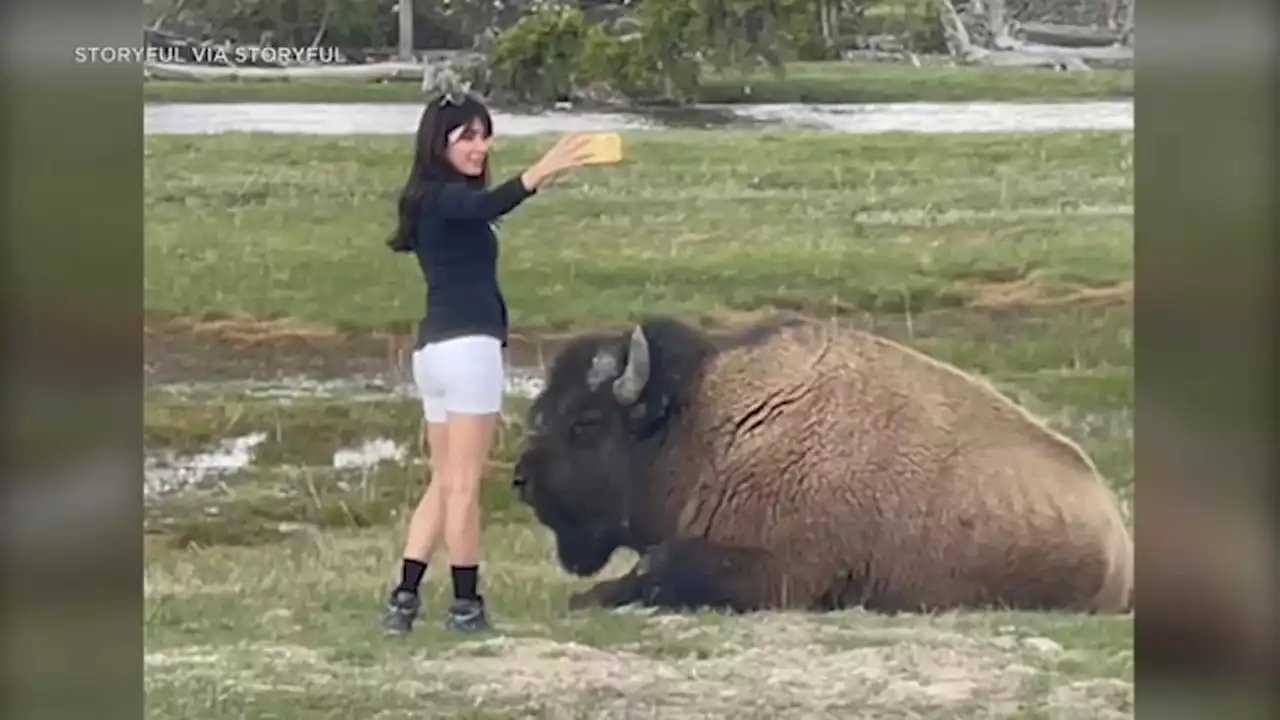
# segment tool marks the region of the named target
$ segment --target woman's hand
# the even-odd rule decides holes
[[[549,178],[565,170],[581,166],[587,162],[591,156],[588,148],[590,139],[586,134],[574,132],[566,134],[560,137],[552,148],[521,175],[522,182],[526,189],[533,191]]]

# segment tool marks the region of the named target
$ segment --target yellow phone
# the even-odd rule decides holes
[[[590,133],[587,147],[591,155],[586,164],[613,164],[622,161],[622,145],[621,136],[617,133]]]

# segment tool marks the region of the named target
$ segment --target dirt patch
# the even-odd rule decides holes
[[[1069,720],[1117,720],[1134,717],[1134,689],[1132,684],[1114,679],[1097,679],[1077,682],[1059,687],[1051,693],[1048,704],[1052,709],[1054,719]]]
[[[184,317],[152,313],[146,318],[144,348],[149,383],[168,383],[189,380],[223,380],[305,375],[314,378],[379,377],[396,384],[410,381],[410,360],[416,331],[413,326],[370,330],[337,328],[305,324],[286,319],[262,319],[245,316]],[[565,344],[585,329],[511,331],[507,351],[508,364],[520,367],[545,367]],[[770,314],[763,312],[697,319],[714,336],[724,336]]]
[[[979,308],[1051,307],[1065,305],[1130,303],[1133,299],[1134,285],[1132,281],[1126,281],[1112,285],[1082,288],[1066,293],[1047,295],[1037,282],[1034,276],[1030,275],[1013,281],[977,284],[971,286],[972,297],[968,303],[970,307]]]
[[[214,316],[190,317],[152,313],[145,319],[145,365],[148,384],[162,384],[195,380],[218,381],[306,376],[318,380],[364,376],[395,384],[411,382],[410,361],[416,329],[411,325],[373,329],[353,329],[307,324],[288,319],[264,319],[245,316]],[[859,302],[809,304],[779,300],[775,308],[729,312],[688,318],[716,339],[722,339],[751,324],[784,311],[821,319],[840,318],[840,322],[897,340],[935,336],[965,337],[971,328],[1013,327],[1031,315],[1056,313],[1067,306],[1109,306],[1133,302],[1133,283],[1128,281],[1115,285],[1048,295],[1032,275],[1004,281],[975,282],[955,289],[955,298],[934,302],[935,309],[915,314],[912,309],[920,300],[904,295],[899,304],[882,305],[874,312],[863,309]],[[569,340],[588,330],[624,330],[625,322],[605,328],[512,329],[506,352],[509,365],[524,368],[545,368]]]
[[[356,375],[407,377],[406,361],[412,342],[410,332],[378,331],[345,332],[340,329],[301,324],[290,320],[266,320],[247,317],[209,317],[197,318],[151,314],[146,319],[144,329],[144,349],[147,380],[153,383],[171,382],[195,378],[213,380],[301,375],[323,378]]]
[[[205,646],[148,654],[146,664],[151,684],[195,676],[250,677],[258,689],[316,684],[366,693],[372,686],[422,699],[442,692],[451,696],[450,701],[547,717],[578,717],[589,708],[593,717],[729,718],[854,716],[867,718],[968,717],[1012,717],[1033,708],[1061,718],[1132,718],[1132,684],[1120,680],[1061,678],[1018,649],[987,635],[968,635],[925,625],[915,628],[836,628],[789,615],[761,616],[725,624],[720,648],[710,656],[657,658],[626,650],[532,637],[501,637],[459,645],[445,652],[436,648],[355,664],[342,662],[342,656],[294,646],[239,646],[222,650]],[[856,635],[865,641],[843,650],[814,640],[833,631]]]

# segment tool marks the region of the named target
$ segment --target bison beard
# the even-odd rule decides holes
[[[881,338],[784,315],[719,343],[670,317],[648,319],[626,336],[595,334],[579,337],[558,355],[529,414],[530,431],[513,476],[520,497],[555,535],[561,566],[578,575],[596,574],[619,546],[637,550],[642,558],[630,572],[571,598],[571,607],[611,607],[634,603],[677,609],[708,607],[744,611],[780,608],[827,610],[856,606],[891,612],[991,606],[1100,612],[1125,612],[1132,596],[1132,542],[1115,500],[1084,452],[975,377]]]

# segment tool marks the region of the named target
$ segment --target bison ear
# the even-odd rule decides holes
[[[650,372],[650,352],[647,339],[641,327],[637,325],[631,335],[627,364],[620,376],[613,383],[614,394],[620,403],[629,406],[636,402],[648,381]]]

